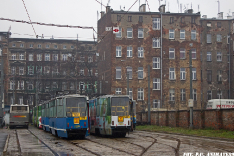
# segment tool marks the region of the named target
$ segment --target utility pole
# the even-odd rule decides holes
[[[127,95],[129,95],[129,72],[127,70]]]
[[[188,104],[189,102],[190,112],[190,129],[194,128],[193,127],[193,96],[192,81],[192,52],[190,51],[192,51],[190,48],[189,53],[189,60],[190,74],[190,98]],[[194,44],[190,43],[190,47],[194,46],[192,45]]]
[[[148,65],[148,122],[149,126],[151,123],[151,119],[150,116],[151,118],[150,109],[150,65]]]

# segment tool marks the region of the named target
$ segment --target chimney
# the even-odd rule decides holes
[[[188,9],[187,12],[188,10],[188,14],[193,14],[193,9]]]
[[[110,6],[106,6],[106,12],[107,14],[110,10]]]
[[[223,12],[219,12],[221,13],[218,13],[218,19],[223,19]]]
[[[232,16],[227,16],[227,19],[232,19]]]
[[[104,16],[105,12],[103,11],[99,12],[101,13],[101,18]]]
[[[142,4],[139,8],[139,12],[146,12],[146,4]]]
[[[160,14],[161,13],[165,13],[165,6],[167,5],[164,4],[160,6],[159,9]]]
[[[201,16],[205,19],[207,19],[207,15],[205,15]]]

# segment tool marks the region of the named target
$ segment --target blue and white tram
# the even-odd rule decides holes
[[[88,127],[88,108],[87,103],[88,97],[76,94],[74,95],[68,95],[57,97],[53,99],[48,102],[48,108],[46,107],[45,106],[47,114],[48,112],[48,117],[45,117],[45,119],[48,118],[49,122],[48,127],[49,129],[47,130],[47,127],[43,130],[49,131],[54,135],[58,135],[57,136],[66,138],[75,137],[84,138],[87,133]]]

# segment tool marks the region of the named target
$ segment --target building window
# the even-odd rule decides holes
[[[73,49],[74,49],[74,46],[72,44],[70,48]]]
[[[15,81],[10,81],[10,90],[16,89],[15,88]]]
[[[169,48],[169,59],[175,59],[175,49],[173,48]]]
[[[180,98],[181,101],[185,101],[186,99],[186,94],[185,89],[181,89]]]
[[[143,21],[143,16],[139,16],[139,22],[142,23]]]
[[[37,61],[42,61],[42,54],[37,54]]]
[[[143,79],[143,67],[138,67],[138,79]]]
[[[152,24],[153,30],[160,30],[160,18],[154,18],[152,19],[153,25]]]
[[[80,69],[80,76],[85,76],[84,69],[82,69],[84,68]]]
[[[207,43],[211,43],[211,34],[207,34]]]
[[[50,44],[49,46],[47,43],[46,48],[50,48]]]
[[[19,67],[19,75],[24,75],[24,67]]]
[[[116,57],[121,57],[121,46],[116,46]]]
[[[16,44],[14,43],[13,42],[12,47],[16,47]]]
[[[160,78],[153,78],[153,90],[160,90]]]
[[[153,43],[152,47],[155,48],[160,48],[160,38],[152,38],[152,45]]]
[[[116,67],[116,79],[121,79],[121,67]]]
[[[57,49],[59,47],[56,45],[54,45],[54,49]]]
[[[117,88],[116,87],[115,94],[120,95],[122,94],[122,88]]]
[[[169,68],[169,79],[171,80],[175,80],[175,68]]]
[[[46,75],[50,73],[50,67],[49,66],[45,66],[44,69],[44,74],[46,74]]]
[[[194,24],[195,24],[195,17],[192,16],[191,19],[191,23]]]
[[[138,28],[138,38],[144,38],[144,35],[143,28]]]
[[[41,48],[42,47],[41,44],[38,44],[38,48]]]
[[[117,21],[121,21],[121,15],[117,15]]]
[[[211,52],[207,52],[207,61],[212,61],[212,59]]]
[[[11,59],[14,60],[16,60],[16,54],[14,53],[12,53]]]
[[[132,22],[132,16],[128,16],[128,22]]]
[[[207,100],[211,100],[212,98],[212,91],[208,90],[207,93]]]
[[[192,80],[196,80],[196,68],[192,68]]]
[[[52,54],[52,60],[54,61],[58,61],[58,54]]]
[[[217,61],[222,61],[222,52],[217,52]]]
[[[119,31],[120,32],[116,33],[116,38],[121,38],[122,36],[122,31],[121,27],[119,27]]]
[[[33,44],[29,44],[31,45],[28,47],[33,48]]]
[[[221,34],[217,34],[217,42],[222,42],[222,35]]]
[[[132,48],[133,47],[129,46],[127,48],[127,57],[132,57]]]
[[[24,54],[22,52],[19,56],[20,61],[21,60],[24,60]]]
[[[222,91],[218,91],[217,94],[217,99],[222,99]]]
[[[142,47],[138,47],[138,56],[139,58],[143,58],[144,56],[144,48]]]
[[[196,101],[197,101],[197,93],[196,89],[193,89],[193,100]]]
[[[192,59],[196,59],[196,49],[194,47],[192,50],[191,48],[192,54]]]
[[[207,70],[207,82],[210,84],[212,81],[212,70]]]
[[[220,82],[222,81],[222,70],[218,70],[217,73],[217,81]]]
[[[191,40],[196,40],[196,30],[192,30],[191,33]]]
[[[137,100],[144,100],[144,89],[142,88],[138,88],[138,95]]]
[[[50,54],[46,53],[45,56],[45,61],[50,61]]]
[[[34,66],[29,66],[28,69],[28,75],[33,75],[34,73]]]
[[[66,49],[68,47],[65,45],[63,45],[63,49]]]
[[[180,31],[180,39],[185,39],[185,31],[186,30],[182,29]]]
[[[153,99],[153,108],[161,108],[160,104],[160,100],[157,99]]]
[[[221,28],[221,22],[217,22],[217,27],[220,28]]]
[[[160,69],[160,58],[158,57],[153,57],[153,69]]]
[[[23,81],[19,81],[19,88],[20,90],[24,90],[24,81],[22,80]]]
[[[175,101],[175,89],[169,89],[169,101]]]
[[[89,63],[93,62],[93,56],[88,56],[88,61]]]
[[[173,23],[174,23],[174,17],[170,17],[170,24]]]
[[[180,48],[180,59],[185,59],[186,57],[185,48]]]
[[[132,34],[132,28],[127,28],[127,38],[132,38],[133,37]]]
[[[129,76],[129,79],[132,79],[132,67],[127,67],[127,72]]]
[[[68,57],[68,55],[66,54],[62,54],[62,61],[67,61]]]
[[[23,103],[23,96],[20,96],[19,99],[19,104],[22,105]]]
[[[24,44],[20,44],[20,47],[23,48],[24,46]]]
[[[180,80],[185,80],[186,78],[186,73],[185,68],[180,68]]]
[[[16,67],[11,67],[11,74],[14,75],[16,74]]]
[[[174,39],[174,31],[175,30],[171,29],[169,31],[169,39]]]
[[[130,99],[133,99],[133,95],[132,88],[129,88],[129,93]]]
[[[33,54],[29,54],[29,61],[33,61]]]

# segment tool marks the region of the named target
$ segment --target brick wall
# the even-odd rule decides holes
[[[223,109],[221,110],[194,110],[193,113],[193,127],[196,129],[208,128],[219,129],[234,130],[234,109]],[[187,110],[183,110],[179,111],[162,111],[158,112],[154,111],[151,112],[151,124],[153,125],[164,126],[175,127],[179,127],[188,128],[190,125],[190,112]],[[149,113],[146,112],[142,113],[138,113],[137,122],[143,124],[148,123],[148,114]]]

